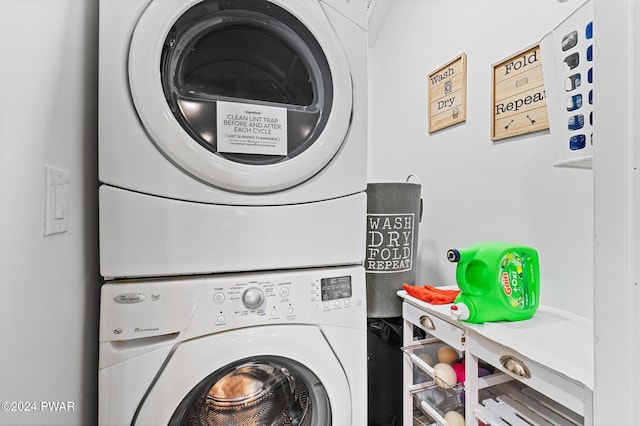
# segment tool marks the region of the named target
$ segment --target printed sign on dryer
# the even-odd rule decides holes
[[[228,102],[217,102],[217,120],[218,124],[217,135],[217,147],[219,152],[270,155],[287,155],[287,108]]]

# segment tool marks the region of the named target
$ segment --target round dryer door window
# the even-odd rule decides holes
[[[258,357],[239,361],[212,374],[203,380],[183,399],[170,420],[169,425],[276,425],[322,426],[331,424],[331,408],[326,391],[319,383],[318,378],[306,367],[289,359],[274,357]]]
[[[213,0],[177,2],[169,0],[153,0],[143,13],[134,31],[129,58],[130,89],[136,110],[150,137],[168,159],[187,173],[208,184],[230,191],[250,193],[267,193],[287,189],[307,180],[323,169],[339,150],[347,134],[351,117],[352,93],[350,73],[344,52],[318,2],[286,2],[282,0]]]

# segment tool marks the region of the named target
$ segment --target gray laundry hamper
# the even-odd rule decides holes
[[[396,293],[402,289],[402,284],[415,285],[419,226],[422,212],[421,184],[408,181],[414,176],[409,176],[406,182],[392,183],[369,183],[367,187],[367,243],[365,261],[367,292],[367,314],[369,318],[386,318],[402,316],[401,302]]]

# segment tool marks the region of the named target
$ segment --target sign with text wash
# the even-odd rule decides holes
[[[429,133],[466,121],[466,53],[462,54],[430,74],[427,81],[428,87],[428,112],[429,116],[428,129]]]
[[[413,213],[400,213],[396,214],[367,214],[367,249],[365,263],[365,268],[368,273],[392,273],[412,270],[413,264],[413,250],[414,224],[415,218]]]

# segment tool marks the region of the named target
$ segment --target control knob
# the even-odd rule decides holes
[[[253,287],[246,289],[242,295],[242,301],[245,307],[249,309],[256,309],[262,305],[265,299],[265,295],[261,289],[256,287]]]

